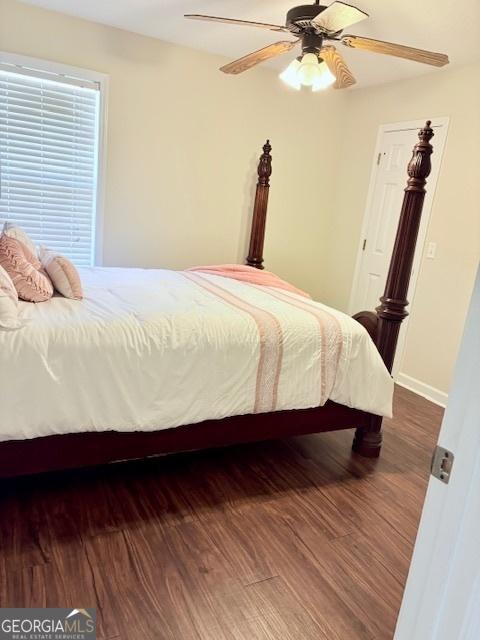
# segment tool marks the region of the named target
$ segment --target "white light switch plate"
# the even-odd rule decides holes
[[[429,242],[427,245],[426,253],[426,257],[429,259],[434,259],[436,254],[436,250],[437,246],[435,242]]]

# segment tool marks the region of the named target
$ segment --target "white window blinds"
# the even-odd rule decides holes
[[[42,244],[70,258],[77,265],[93,265],[94,259],[98,150],[99,89],[96,84],[68,78],[51,80],[43,73],[7,71],[0,66],[0,219],[15,222],[25,230],[37,244]]]

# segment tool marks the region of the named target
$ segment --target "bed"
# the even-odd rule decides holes
[[[208,270],[178,272],[158,269],[84,268],[81,273],[86,297],[80,302],[59,297],[40,304],[22,303],[21,314],[26,326],[18,332],[0,332],[0,388],[2,392],[2,418],[0,428],[0,478],[98,464],[242,442],[348,428],[356,430],[353,448],[358,454],[374,457],[380,454],[382,417],[391,415],[393,383],[390,375],[400,323],[406,315],[406,296],[430,163],[432,129],[429,121],[421,131],[408,168],[408,181],[384,296],[377,310],[361,312],[352,318],[291,290],[242,281]],[[258,179],[247,265],[263,270],[263,249],[271,171],[271,146],[267,140],[258,167]]]

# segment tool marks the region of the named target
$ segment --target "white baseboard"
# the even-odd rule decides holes
[[[399,385],[429,400],[434,403],[445,408],[448,400],[448,394],[429,385],[403,373],[399,373],[395,381]]]

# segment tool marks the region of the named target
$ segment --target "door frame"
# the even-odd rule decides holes
[[[432,170],[427,182],[427,189],[418,236],[411,277],[407,298],[410,302],[408,309],[412,311],[416,286],[426,238],[439,175],[441,168],[450,120],[448,116],[432,118],[432,127],[435,133],[433,144],[434,149],[433,154]],[[385,133],[400,131],[409,131],[416,132],[424,126],[427,118],[405,121],[379,125],[372,162],[367,197],[359,240],[354,273],[349,301],[349,310],[350,316],[362,310],[355,308],[355,297],[359,279],[363,255],[363,242],[366,237],[369,226],[371,222],[372,208],[379,165],[376,162],[382,146],[382,139]],[[392,374],[395,378],[399,373],[405,350],[409,316],[402,322]],[[415,135],[412,135],[412,148],[417,140]],[[439,162],[435,162],[436,158],[440,158]]]

